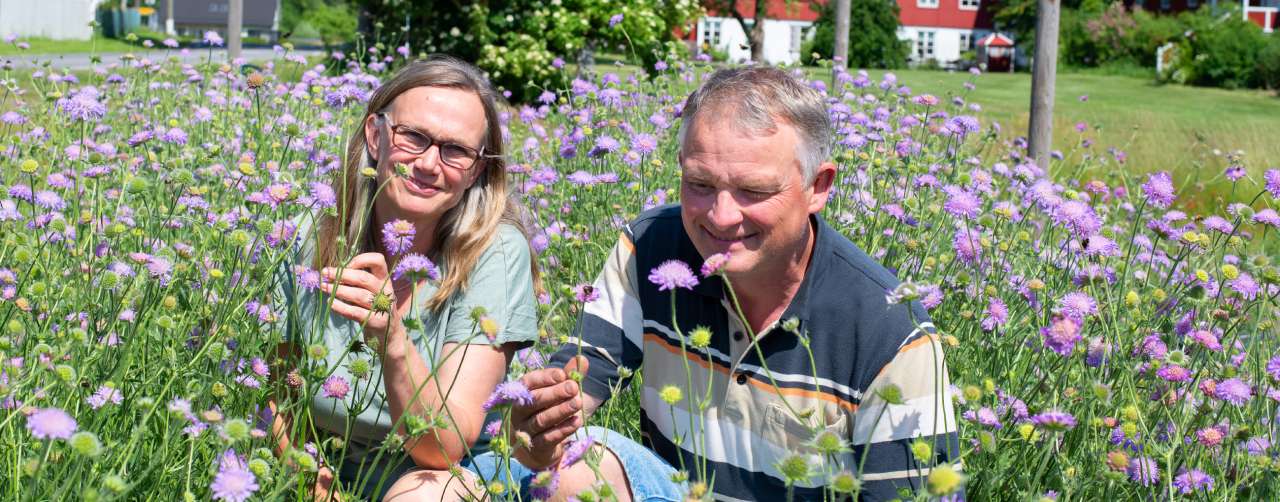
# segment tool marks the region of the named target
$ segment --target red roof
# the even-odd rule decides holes
[[[812,22],[818,20],[819,14],[813,10],[810,2],[802,0],[767,0],[766,15],[767,19],[778,20],[807,21]],[[735,9],[744,19],[754,19],[756,2],[752,0],[736,0]],[[704,2],[709,16],[718,17],[733,17],[729,12],[720,13],[712,7],[720,2]]]
[[[1014,45],[1013,41],[1009,38],[999,33],[993,33],[984,37],[976,42],[976,45],[994,47],[1013,47]]]
[[[937,7],[923,8],[919,6],[919,0],[897,0],[900,11],[900,22],[902,26],[917,27],[928,27],[970,29],[992,29],[994,25],[992,7],[997,0],[981,0],[977,9],[961,9],[959,5],[960,0],[937,0]]]

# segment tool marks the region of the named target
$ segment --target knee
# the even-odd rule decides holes
[[[481,499],[484,493],[483,488],[475,475],[466,469],[458,469],[456,474],[449,471],[421,470],[410,471],[401,477],[392,485],[383,498],[384,502],[403,502],[425,500],[436,501],[440,500]]]
[[[594,489],[600,484],[607,485],[620,501],[630,501],[630,488],[624,467],[616,455],[606,446],[598,443],[592,446],[594,452],[600,456],[599,475],[588,465],[586,460],[581,460],[570,466],[560,471],[556,499],[561,500],[577,495],[581,492]]]

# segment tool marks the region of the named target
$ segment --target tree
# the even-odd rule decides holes
[[[851,68],[895,68],[905,66],[910,47],[908,43],[898,38],[899,12],[897,3],[892,0],[850,0],[851,8],[847,65]],[[802,46],[801,57],[804,64],[814,64],[813,53],[823,58],[832,58],[835,36],[835,0],[829,0],[824,2],[814,1],[813,6],[820,15],[814,25],[814,37]]]
[[[398,45],[408,43],[413,52],[443,52],[474,62],[498,85],[512,92],[517,101],[539,95],[544,88],[560,86],[564,74],[557,69],[557,60],[572,62],[586,49],[597,46],[609,51],[616,51],[649,69],[657,61],[682,53],[686,49],[673,33],[675,29],[689,30],[686,24],[701,9],[695,0],[650,0],[631,2],[604,0],[516,0],[467,3],[397,0],[357,0],[373,29],[367,36],[374,40]],[[388,33],[399,38],[388,41]]]
[[[850,11],[851,7],[850,0],[835,0],[835,32],[833,61],[841,68],[847,68],[848,58]]]
[[[764,24],[767,17],[767,10],[768,4],[767,0],[754,0],[754,11],[752,19],[748,21],[743,14],[738,11],[736,0],[709,0],[705,3],[709,10],[713,10],[722,16],[726,14],[736,20],[743,32],[747,34],[747,41],[751,54],[751,60],[758,62],[763,61],[764,31]]]

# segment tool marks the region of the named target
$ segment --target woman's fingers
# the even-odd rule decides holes
[[[324,293],[328,294],[332,293],[336,298],[349,304],[367,309],[372,309],[375,293],[365,289],[357,287],[341,285],[335,287],[333,283],[322,283],[320,288]]]
[[[352,258],[347,265],[348,268],[366,270],[374,276],[384,279],[388,276],[388,272],[389,268],[385,257],[380,253],[363,253]]]
[[[335,299],[330,305],[330,310],[348,319],[359,323],[363,323],[370,318],[370,310],[349,304],[339,299]]]
[[[322,277],[329,282],[337,282],[345,285],[356,286],[371,291],[378,291],[383,290],[384,286],[387,282],[385,279],[380,279],[366,271],[349,267],[344,269],[325,268],[321,271]]]

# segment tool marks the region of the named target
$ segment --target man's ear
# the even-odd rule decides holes
[[[822,210],[829,199],[837,168],[834,163],[828,161],[820,164],[816,170],[815,174],[811,187],[814,190],[810,200],[809,213],[816,213]]]

